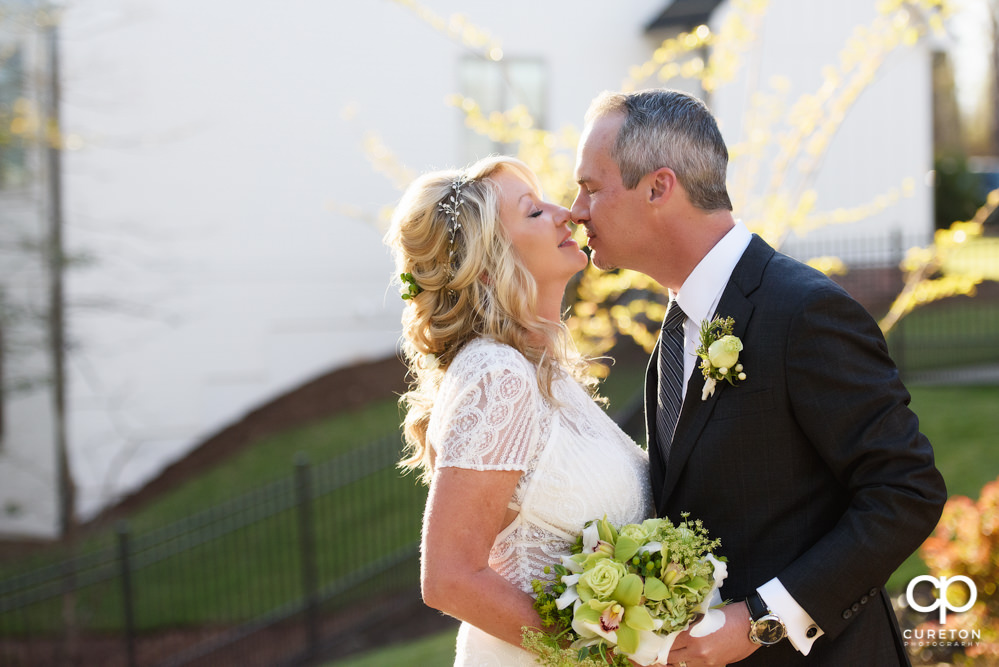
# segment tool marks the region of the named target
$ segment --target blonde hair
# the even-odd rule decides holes
[[[504,170],[525,179],[540,195],[541,187],[536,175],[521,161],[511,157],[495,156],[480,160],[465,169],[431,172],[414,180],[396,207],[385,241],[393,250],[397,274],[409,273],[423,291],[407,302],[402,318],[402,351],[409,370],[410,388],[399,400],[406,411],[403,430],[406,447],[400,468],[421,470],[421,481],[428,484],[433,472],[433,455],[425,437],[438,390],[448,367],[465,344],[483,335],[515,348],[536,366],[541,394],[555,403],[550,386],[561,365],[582,385],[592,388],[597,381],[587,372],[588,364],[577,351],[563,323],[546,320],[537,314],[537,283],[517,255],[499,220],[501,191],[493,176]],[[448,203],[456,181],[461,181],[460,225],[452,243],[449,231],[450,214],[439,206]]]

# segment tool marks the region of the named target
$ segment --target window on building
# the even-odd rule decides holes
[[[469,57],[462,60],[459,69],[460,88],[463,95],[474,100],[487,117],[490,113],[507,111],[518,105],[524,105],[532,117],[536,128],[546,128],[546,107],[547,73],[544,64],[538,59],[506,58],[498,62]],[[493,153],[511,154],[516,148],[479,133],[472,128],[464,127],[464,148],[466,161],[470,162]]]

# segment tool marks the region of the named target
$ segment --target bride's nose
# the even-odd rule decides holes
[[[572,222],[570,212],[568,209],[561,206],[555,206],[552,217],[556,226],[562,226]]]

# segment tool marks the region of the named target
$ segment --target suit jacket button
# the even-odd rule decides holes
[[[851,618],[853,614],[852,610],[848,609],[843,611],[842,616],[843,620],[847,620]]]
[[[816,627],[812,626],[807,629],[806,633],[806,637],[810,639],[815,637],[818,631]]]
[[[869,598],[867,595],[863,595],[860,599],[860,604],[864,605],[868,602]]]
[[[859,611],[860,607],[861,606],[857,603],[853,603],[855,604],[851,605],[851,610],[855,613]]]
[[[878,589],[876,588],[872,588],[869,592],[869,597],[875,597],[878,593]]]

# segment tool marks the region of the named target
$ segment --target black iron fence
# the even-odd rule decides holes
[[[975,297],[957,296],[922,305],[898,322],[887,334],[889,349],[905,380],[910,383],[933,382],[997,381],[999,377],[999,282],[999,238],[988,237],[962,247],[951,255],[949,268],[983,273],[988,279],[977,288]],[[896,232],[865,238],[839,238],[790,241],[781,250],[803,261],[816,257],[833,257],[841,259],[846,272],[833,277],[878,319],[884,316],[903,286],[903,275],[899,265],[911,247],[926,247],[933,239],[926,235],[905,235]]]
[[[261,489],[162,528],[138,533],[119,523],[113,539],[83,547],[75,557],[0,580],[0,665],[99,665],[104,666],[257,665],[308,664],[329,649],[347,629],[352,635],[365,618],[377,618],[377,607],[414,588],[418,580],[418,537],[425,492],[411,477],[401,477],[394,465],[400,452],[400,439],[394,435],[317,466],[298,461],[293,474]]]

